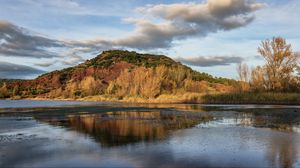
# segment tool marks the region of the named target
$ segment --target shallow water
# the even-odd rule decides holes
[[[24,101],[0,101],[0,105],[10,102],[0,110],[0,167],[141,167],[300,167],[300,108],[296,106],[215,105],[157,104],[127,104],[70,102],[66,103],[53,101],[27,101],[23,107]],[[16,108],[11,108],[14,103]]]

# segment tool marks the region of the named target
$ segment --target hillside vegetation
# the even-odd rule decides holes
[[[2,81],[0,91],[0,98],[40,98],[63,99],[82,99],[93,98],[99,100],[103,98],[106,100],[126,100],[130,99],[134,101],[137,99],[146,101],[152,99],[156,99],[164,97],[167,99],[176,95],[192,95],[199,94],[232,92],[238,84],[238,82],[230,79],[214,77],[206,73],[202,73],[195,71],[188,67],[177,62],[166,56],[161,55],[143,54],[133,52],[118,50],[105,51],[96,57],[76,66],[44,74],[33,80],[24,80]],[[192,99],[191,96],[186,96]]]
[[[27,98],[50,99],[62,99],[104,101],[144,102],[163,103],[195,103],[260,104],[300,104],[300,82],[299,53],[292,52],[292,47],[282,37],[276,37],[271,40],[263,41],[258,48],[259,53],[265,61],[265,65],[255,67],[250,70],[246,64],[241,64],[237,66],[239,77],[239,81],[222,78],[217,78],[205,73],[195,71],[190,68],[163,55],[142,54],[134,52],[115,50],[105,51],[94,58],[76,66],[44,74],[33,80],[0,80],[0,98],[10,98],[14,99]]]

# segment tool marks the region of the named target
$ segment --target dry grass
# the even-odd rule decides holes
[[[122,98],[114,96],[106,95],[94,96],[90,96],[78,99],[78,100],[85,101],[102,101],[117,102],[121,102],[140,103],[201,103],[202,98],[204,95],[205,94],[195,93],[185,93],[183,94],[173,94],[175,95],[167,94],[163,94],[159,96],[156,98],[148,98],[137,96],[126,96]]]
[[[292,105],[300,105],[300,93],[212,93],[208,94],[200,93],[180,93],[176,94],[163,94],[155,98],[148,98],[137,96],[130,96],[120,97],[109,95],[88,96],[83,98],[72,99],[68,98],[69,99],[62,98],[50,99],[52,100],[67,100],[88,101],[111,102],[117,102],[140,103],[188,103],[211,104],[276,104],[281,105],[279,104]],[[30,98],[33,100],[50,100],[45,98]]]
[[[269,93],[271,92],[263,93],[254,93],[250,92],[248,93],[232,93],[216,94],[212,94],[206,95],[202,97],[203,103],[216,104],[280,104],[295,105],[299,105],[300,103],[300,93]]]

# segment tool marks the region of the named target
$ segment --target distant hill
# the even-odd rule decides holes
[[[79,98],[96,95],[108,95],[115,96],[121,99],[127,96],[136,96],[146,98],[155,98],[162,94],[194,93],[221,92],[225,92],[234,88],[236,81],[224,78],[216,78],[206,73],[202,73],[195,71],[190,68],[163,55],[142,54],[135,52],[116,50],[112,50],[103,52],[96,57],[76,66],[44,74],[33,80],[0,80],[0,97],[13,97],[26,98],[30,97],[53,98]]]

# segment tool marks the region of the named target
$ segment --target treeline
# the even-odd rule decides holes
[[[0,79],[0,98],[7,98],[19,95],[20,94],[19,92],[19,88],[20,87],[16,86],[12,88],[11,88],[6,84],[9,84],[14,82],[21,81],[17,79]]]
[[[80,98],[97,95],[110,95],[118,97],[120,99],[127,96],[146,98],[155,98],[163,94],[167,94],[171,95],[189,93],[206,93],[227,92],[232,91],[236,88],[231,85],[227,84],[209,82],[201,79],[195,80],[195,72],[184,66],[175,66],[169,67],[161,65],[156,67],[144,67],[140,66],[123,70],[117,78],[108,82],[108,83],[103,80],[95,78],[94,76],[87,76],[80,80],[70,80],[66,82],[66,84],[54,89],[47,91],[46,92],[42,86],[38,85],[34,89],[33,87],[27,88],[22,88],[17,85],[13,87],[7,87],[6,83],[3,83],[0,89],[0,98],[6,98],[10,97],[17,98],[30,97],[59,98]],[[225,83],[231,80],[223,80],[224,83]]]
[[[51,91],[45,95],[46,97],[53,98],[61,97],[66,98],[80,98],[88,96],[99,95],[112,95],[118,97],[120,100],[124,97],[129,96],[147,98],[155,98],[162,94],[177,94],[189,92],[192,93],[197,93],[220,92],[230,91],[235,88],[231,86],[218,83],[212,83],[202,80],[197,81],[192,79],[194,78],[192,71],[181,66],[165,67],[167,66],[159,66],[151,68],[141,67],[137,67],[123,70],[120,74],[116,79],[112,80],[108,84],[101,80],[97,80],[92,76],[86,76],[83,80],[79,81],[69,81],[64,88],[62,87]]]
[[[105,93],[115,95],[122,97],[127,96],[141,96],[147,98],[154,98],[162,94],[174,94],[190,92],[197,93],[220,92],[228,91],[234,87],[217,83],[210,83],[206,81],[202,80],[193,80],[193,76],[192,71],[180,66],[168,68],[164,66],[159,66],[155,68],[151,68],[139,67],[132,70],[127,70],[123,71],[119,77],[115,80],[111,81]]]
[[[267,40],[262,42],[258,49],[260,56],[265,60],[265,64],[261,66],[257,66],[251,69],[249,68],[247,64],[242,64],[238,65],[237,70],[239,75],[240,83],[240,91],[247,92],[300,92],[300,86],[299,67],[298,63],[299,59],[299,54],[298,54],[292,50],[291,44],[288,44],[284,38],[279,37],[275,37],[271,40]]]

